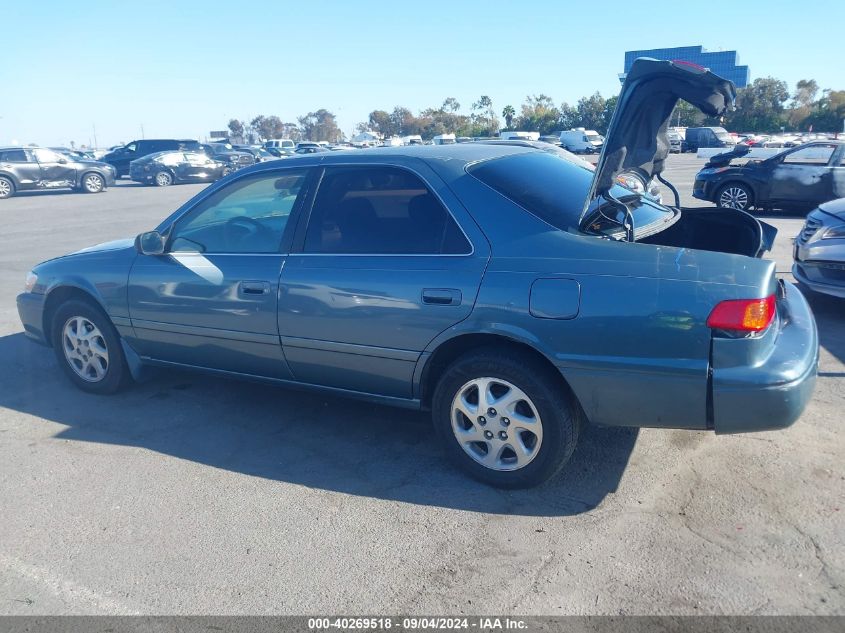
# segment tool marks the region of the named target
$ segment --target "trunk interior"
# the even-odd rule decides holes
[[[758,257],[771,248],[776,229],[759,221],[749,214],[731,209],[709,207],[711,208],[681,208],[682,217],[669,228],[654,235],[637,240],[644,243],[744,255],[751,257]]]

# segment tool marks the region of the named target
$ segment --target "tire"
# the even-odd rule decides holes
[[[437,435],[448,457],[460,468],[475,479],[498,488],[522,488],[536,486],[553,477],[568,461],[576,446],[581,420],[581,409],[564,384],[544,365],[526,353],[491,349],[472,351],[459,358],[448,367],[438,382],[432,401],[432,417]],[[481,386],[486,386],[486,411],[480,398]]]
[[[222,177],[225,177],[233,173],[234,169],[228,166],[227,166],[223,168],[222,173]]]
[[[720,207],[731,208],[743,211],[749,211],[754,204],[754,196],[753,192],[749,186],[743,183],[737,182],[729,182],[718,189],[716,196],[716,204]]]
[[[11,179],[4,177],[0,177],[0,199],[9,198],[15,195],[15,187],[14,183]]]
[[[174,181],[173,177],[171,173],[167,171],[160,171],[154,175],[153,179],[153,183],[157,186],[162,187],[170,186]]]
[[[101,394],[113,394],[130,381],[130,376],[118,334],[108,317],[97,307],[88,302],[80,300],[71,300],[60,305],[54,315],[51,328],[54,352],[63,371],[77,387],[86,392]]]
[[[101,175],[94,172],[90,172],[83,174],[80,183],[81,183],[80,190],[86,193],[100,193],[106,190],[106,185],[105,180]]]

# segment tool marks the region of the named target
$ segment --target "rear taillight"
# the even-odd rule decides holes
[[[749,332],[758,332],[767,328],[773,320],[776,308],[775,296],[774,294],[762,299],[732,300],[720,302],[712,311],[707,320],[707,326],[714,329],[718,329]]]

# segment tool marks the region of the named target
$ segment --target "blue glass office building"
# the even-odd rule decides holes
[[[738,65],[738,56],[736,51],[707,51],[701,46],[691,46],[687,47],[665,48],[646,50],[626,51],[624,61],[624,72],[619,76],[622,81],[636,58],[647,57],[664,60],[681,60],[691,62],[704,67],[718,75],[733,82],[737,88],[744,87],[749,83],[749,66]]]

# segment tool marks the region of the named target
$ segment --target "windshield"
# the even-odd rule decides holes
[[[586,134],[585,136],[586,140],[591,141],[601,141],[601,137],[597,134]]]
[[[594,173],[591,169],[580,165],[557,153],[543,152],[530,152],[484,161],[471,166],[467,170],[471,175],[554,227],[568,231],[580,231],[579,223],[585,197],[588,193]],[[638,237],[643,229],[659,221],[669,221],[675,217],[674,212],[644,198],[629,189],[617,184],[610,191],[611,195],[631,205]],[[591,205],[586,217],[591,231],[615,236],[620,226],[599,221],[601,210],[608,217],[616,219],[616,211],[610,212],[605,209],[613,205],[595,200]]]

